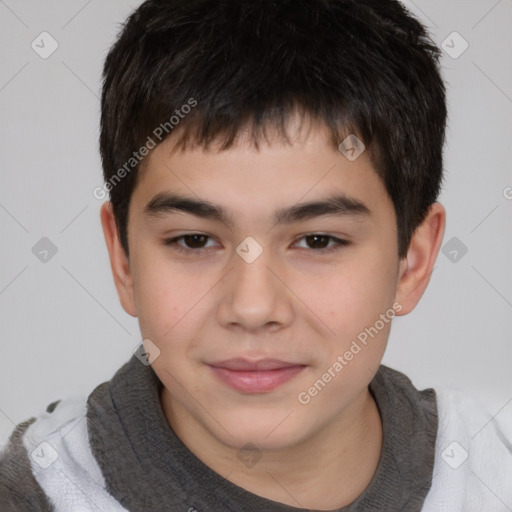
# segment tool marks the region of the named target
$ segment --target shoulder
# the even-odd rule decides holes
[[[28,420],[16,426],[9,439],[7,445],[0,455],[0,510],[8,512],[31,510],[38,512],[54,510],[48,498],[36,480],[31,469],[30,456],[23,442],[23,438],[26,434],[27,428],[37,419],[33,417]]]
[[[438,424],[434,472],[431,490],[427,498],[424,510],[439,512],[457,510],[468,512],[478,512],[482,510],[509,511],[512,507],[512,422],[500,421],[499,412],[493,416],[487,408],[468,395],[460,392],[445,390],[437,390]]]
[[[0,498],[1,510],[14,511],[29,510],[33,511],[88,510],[94,508],[93,504],[101,509],[114,510],[124,510],[106,491],[101,471],[90,449],[87,425],[87,396],[73,396],[50,404],[44,411],[15,428],[0,459]]]

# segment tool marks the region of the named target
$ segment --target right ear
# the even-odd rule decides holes
[[[121,244],[114,214],[111,202],[105,202],[101,208],[100,216],[106,243],[110,259],[112,273],[121,304],[124,310],[130,315],[136,317],[136,311],[133,282],[133,278],[130,267],[129,260]]]

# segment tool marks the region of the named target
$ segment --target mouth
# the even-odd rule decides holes
[[[248,393],[262,393],[271,391],[288,382],[306,368],[306,365],[283,361],[275,359],[266,359],[255,361],[250,361],[242,358],[238,358],[209,364],[215,376],[225,384],[238,391]]]

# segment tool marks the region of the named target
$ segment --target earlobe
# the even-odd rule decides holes
[[[444,207],[439,203],[434,203],[429,209],[426,217],[420,226],[414,231],[407,254],[400,262],[396,299],[403,307],[399,314],[404,315],[412,311],[419,301],[426,289],[433,271],[436,259],[443,239],[446,221],[446,213]]]
[[[112,203],[106,201],[101,208],[100,216],[106,244],[108,249],[112,273],[121,304],[124,310],[131,316],[137,316],[136,312],[132,273],[131,272],[129,260],[121,244],[115,218],[112,207]]]

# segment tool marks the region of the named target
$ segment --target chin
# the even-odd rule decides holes
[[[297,413],[289,410],[279,415],[274,412],[269,412],[265,414],[253,413],[244,413],[240,419],[233,417],[219,421],[226,429],[216,427],[217,437],[224,444],[238,450],[248,445],[252,445],[261,450],[284,450],[301,443],[307,437],[309,429],[304,420],[300,421],[298,417],[290,418]]]

